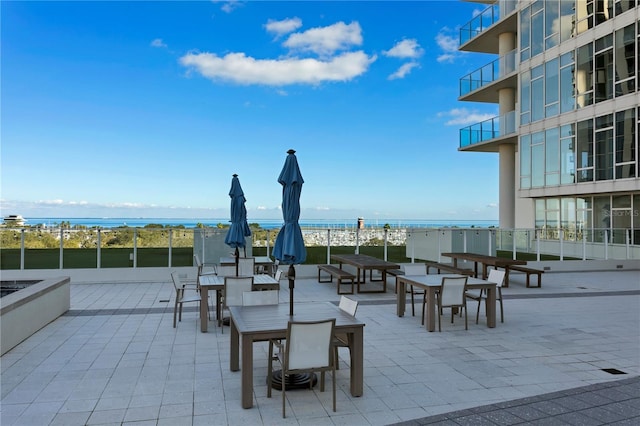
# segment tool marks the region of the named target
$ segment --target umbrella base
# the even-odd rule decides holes
[[[294,374],[291,374],[286,377],[286,390],[303,389],[309,389],[317,384],[317,377],[315,373],[298,373]],[[279,390],[283,389],[282,388],[282,370],[277,370],[273,372],[272,379],[272,388]]]
[[[222,325],[225,326],[229,326],[230,324],[230,318],[228,317],[224,317],[222,320]]]

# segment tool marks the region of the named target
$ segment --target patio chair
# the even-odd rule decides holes
[[[504,323],[503,307],[502,294],[501,290],[504,282],[505,274],[505,270],[491,269],[489,273],[487,281],[496,283],[496,288],[497,292],[496,299],[499,302],[501,314],[501,322]],[[481,305],[484,298],[486,300],[487,295],[484,289],[479,290],[481,291],[475,291],[467,290],[466,295],[467,298],[477,301],[478,303],[476,318],[476,324],[478,324],[479,320],[480,305]]]
[[[228,276],[224,278],[224,294],[222,300],[222,312],[230,306],[243,306],[243,293],[247,291],[252,291],[253,281],[253,276],[243,277],[232,277]],[[222,323],[224,318],[219,318],[219,324],[222,328],[222,333],[224,328]]]
[[[182,283],[182,278],[178,272],[175,271],[171,273],[172,279],[176,293],[175,298],[174,312],[173,319],[173,328],[176,328],[176,316],[180,322],[181,321],[182,315],[182,308],[184,303],[197,302],[199,307],[201,300],[199,293],[191,295],[185,295],[186,285]]]
[[[439,331],[441,331],[441,317],[443,314],[443,308],[451,308],[451,322],[453,325],[454,319],[454,308],[464,309],[465,326],[465,330],[468,330],[466,295],[466,288],[468,277],[464,276],[465,277],[443,277],[440,289],[437,295],[436,300],[438,312],[438,323]],[[423,304],[423,322],[426,301],[425,297]]]
[[[238,258],[238,276],[253,276],[255,273],[255,258],[252,257],[248,258]]]
[[[243,306],[268,305],[277,305],[279,302],[279,290],[264,290],[262,291],[247,291],[243,292]]]
[[[339,369],[338,347],[345,347],[350,349],[347,334],[343,333],[339,333],[335,335],[333,340],[336,369]],[[341,296],[339,304],[339,308],[344,312],[352,316],[355,316],[357,309],[358,305],[358,301],[353,300],[345,296]]]
[[[333,411],[336,412],[336,373],[334,355],[332,344],[336,318],[326,320],[309,322],[300,322],[288,321],[286,341],[270,340],[269,345],[268,373],[267,382],[267,395],[270,399],[273,382],[273,360],[277,361],[280,365],[282,376],[282,416],[286,418],[286,376],[291,374],[321,372],[320,391],[324,392],[325,372],[332,371],[333,405]],[[314,380],[310,380],[310,390]],[[278,352],[273,352],[277,346]]]
[[[401,268],[403,271],[405,276],[409,276],[426,275],[426,265],[423,263],[411,263],[413,264],[402,265]],[[413,284],[408,286],[410,287],[406,291],[411,293],[412,316],[415,316],[415,295],[422,296],[424,297],[424,291],[415,291]]]
[[[197,291],[200,292],[200,277],[208,275],[217,275],[217,264],[206,264],[200,261],[199,255],[195,254],[193,256],[197,269],[196,286]],[[211,302],[208,306],[208,313],[212,312],[213,310],[212,296],[209,296],[210,301],[207,301],[207,303]]]

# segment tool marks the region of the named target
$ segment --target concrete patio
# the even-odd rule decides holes
[[[1,425],[83,425],[87,424],[162,425],[278,425],[370,425],[439,423],[444,424],[602,424],[607,423],[636,424],[640,423],[640,281],[638,271],[544,273],[542,288],[524,288],[524,274],[512,274],[510,287],[505,290],[505,322],[492,329],[487,328],[481,311],[480,324],[475,324],[475,304],[470,305],[469,331],[465,331],[463,318],[450,325],[448,312],[443,317],[443,332],[428,333],[420,324],[420,316],[397,318],[392,284],[386,294],[353,294],[360,303],[356,317],[365,322],[364,396],[356,398],[349,393],[348,351],[341,349],[336,413],[331,410],[331,391],[305,390],[288,392],[287,419],[281,418],[281,394],[275,390],[272,399],[266,398],[266,344],[256,344],[254,376],[254,408],[245,410],[240,405],[240,372],[229,371],[229,336],[211,322],[208,333],[201,333],[196,308],[186,309],[176,329],[172,328],[173,290],[168,270],[164,282],[116,283],[73,283],[71,289],[71,310],[1,357]],[[314,277],[296,280],[295,300],[301,310],[304,302],[339,301],[334,284],[319,284]],[[287,304],[289,297],[286,281],[281,282],[280,301]],[[612,374],[604,369],[614,369],[625,374]]]

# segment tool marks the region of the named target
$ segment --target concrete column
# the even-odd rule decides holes
[[[515,228],[515,145],[511,144],[503,144],[498,147],[499,151],[499,228]]]

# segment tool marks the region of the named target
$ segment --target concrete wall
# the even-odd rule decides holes
[[[70,309],[70,277],[59,277],[46,279],[38,283],[32,284],[28,287],[8,295],[0,299],[0,341],[1,353],[4,354],[37,331]],[[7,280],[4,272],[1,280]]]

